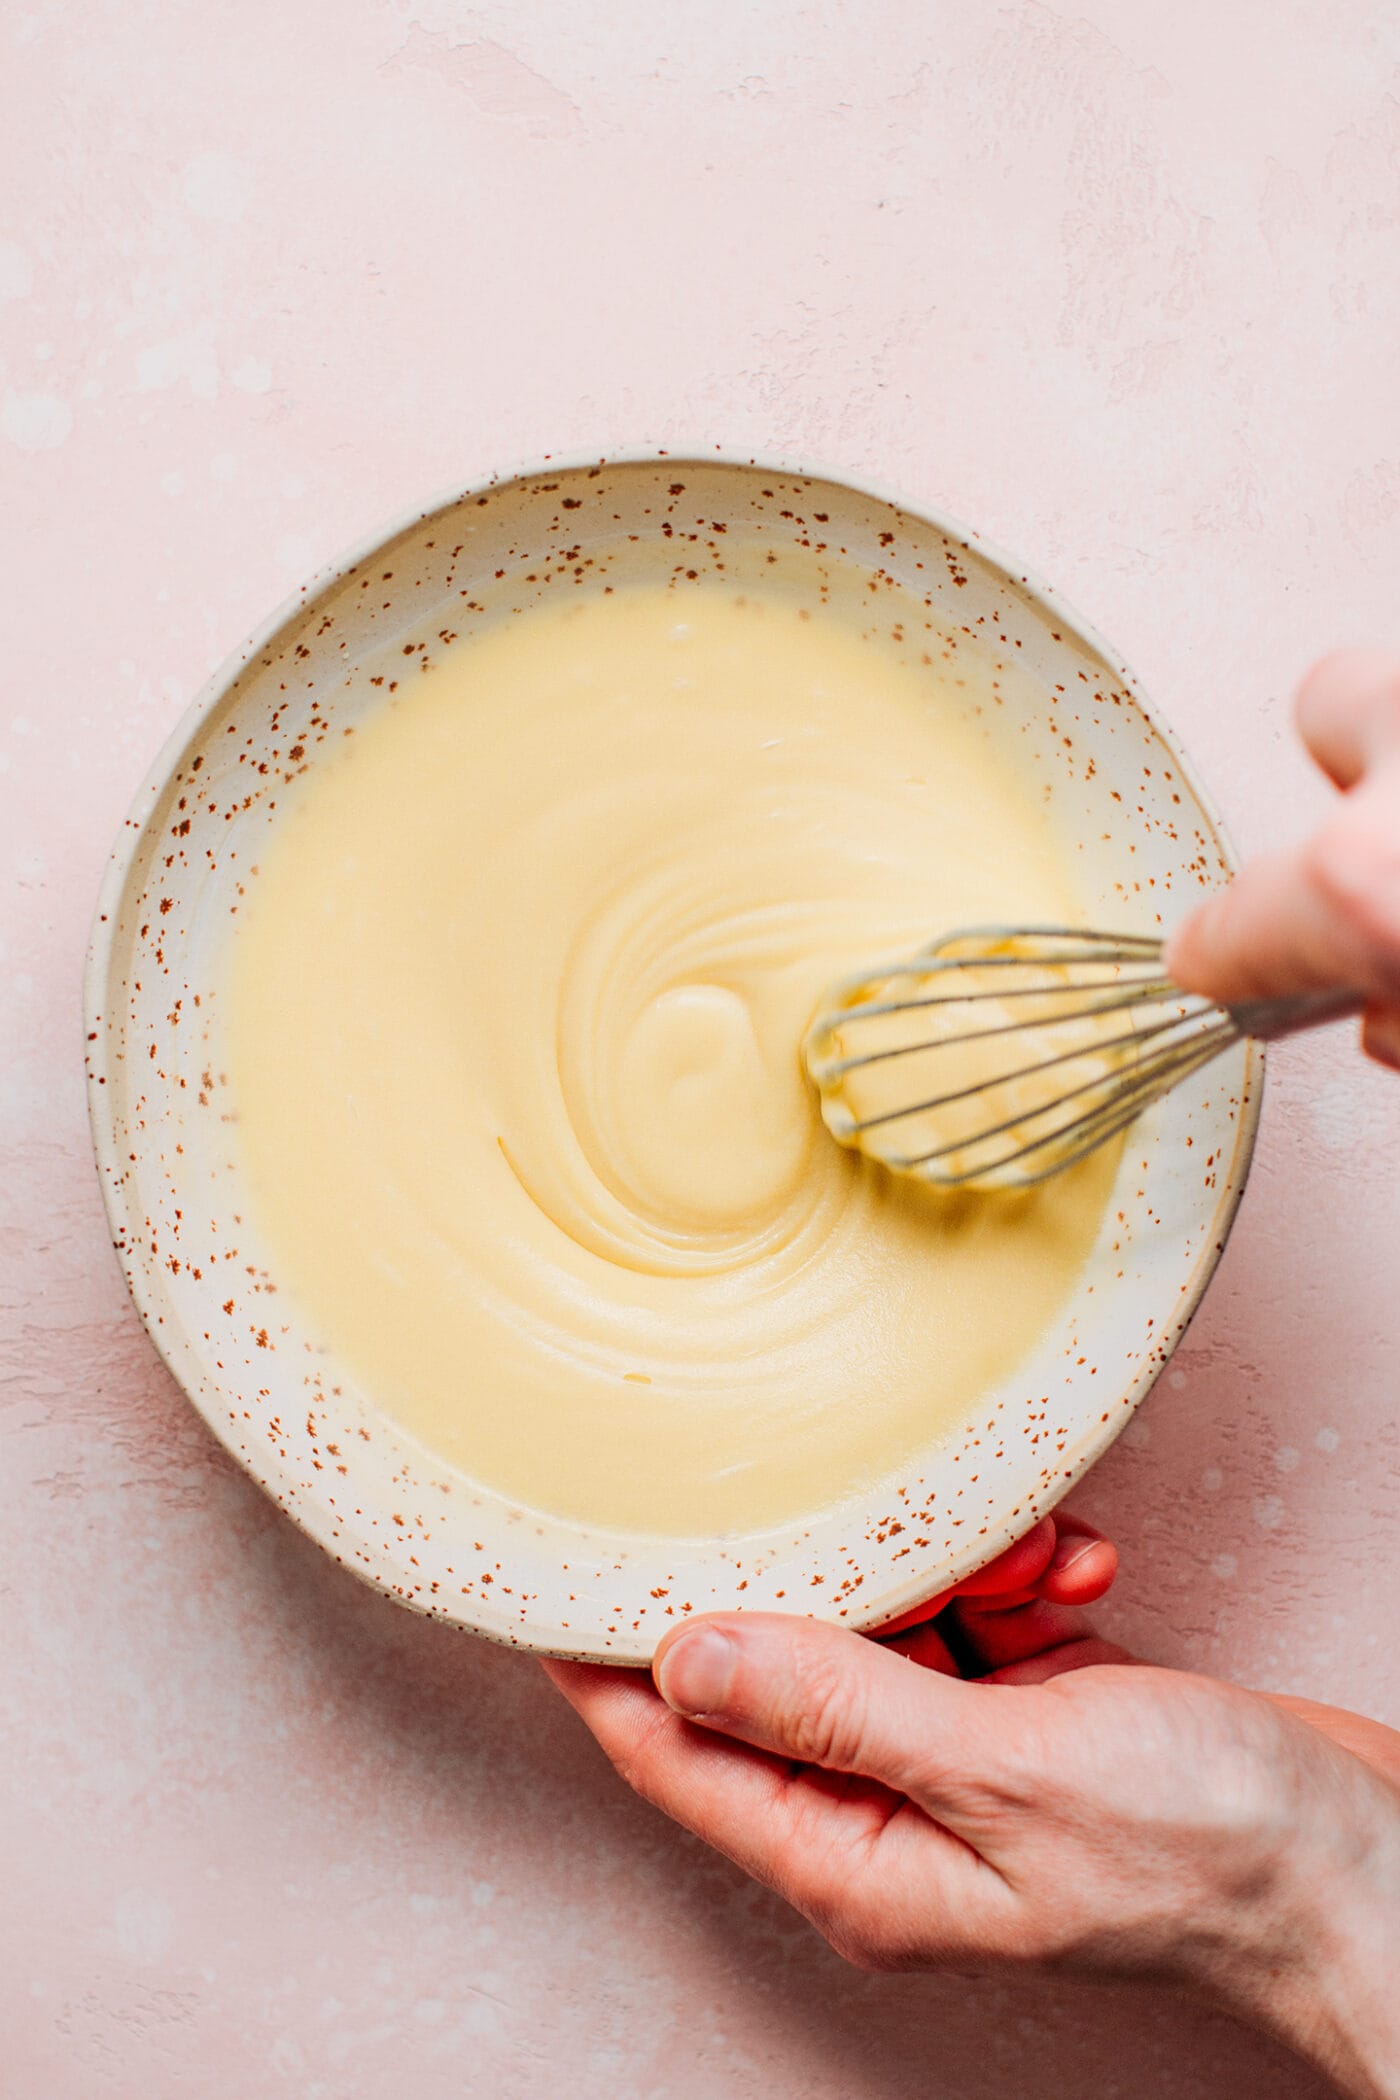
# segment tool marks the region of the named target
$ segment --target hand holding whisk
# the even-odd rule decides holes
[[[1363,1003],[1354,993],[1326,991],[1224,1006],[1181,990],[1164,972],[1159,939],[1053,927],[971,929],[949,936],[909,960],[878,968],[837,988],[808,1030],[803,1053],[831,1133],[894,1169],[945,1186],[1026,1187],[1070,1166],[1123,1131],[1147,1106],[1245,1036],[1268,1038],[1336,1018]]]

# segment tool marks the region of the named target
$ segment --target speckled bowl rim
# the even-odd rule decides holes
[[[602,452],[545,453],[458,484],[363,535],[294,590],[211,674],[160,747],[132,799],[100,885],[83,973],[83,1025],[89,1121],[108,1223],[115,1245],[121,1235],[113,1088],[107,1087],[108,1034],[100,1025],[113,965],[119,906],[154,802],[249,663],[304,613],[306,605],[395,540],[470,498],[539,475],[659,464],[731,467],[827,481],[912,518],[976,552],[1032,605],[1108,664],[1195,799],[1225,868],[1237,873],[1240,862],[1221,815],[1185,749],[1121,658],[1058,591],[975,529],[939,508],[907,498],[881,482],[802,456],[766,451],[734,452],[719,443],[638,445]],[[1232,1153],[1215,1223],[1149,1357],[1110,1418],[1090,1424],[1059,1470],[1057,1488],[1039,1508],[1040,1517],[1063,1501],[1111,1444],[1157,1382],[1197,1311],[1229,1238],[1249,1177],[1261,1111],[1266,1063],[1263,1045],[1250,1041]],[[228,1443],[177,1365],[173,1334],[167,1347],[146,1275],[138,1266],[124,1273],[134,1305],[161,1360],[221,1445],[306,1534],[365,1584],[428,1616],[443,1617],[415,1598],[398,1596],[377,1574],[336,1555],[329,1514],[304,1497],[286,1501],[276,1494],[280,1471]],[[841,1623],[872,1633],[905,1618],[998,1556],[1023,1530],[1010,1520],[988,1527],[936,1592],[915,1574]],[[645,1660],[600,1650],[555,1648],[455,1619],[445,1622],[503,1645],[617,1666],[647,1667]]]

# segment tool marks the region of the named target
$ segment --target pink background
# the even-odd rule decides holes
[[[0,506],[5,552],[0,750],[6,921],[0,967],[4,1343],[0,1361],[0,2044],[14,2100],[364,2095],[1009,2100],[1028,2086],[1086,2096],[1305,2095],[1309,2080],[1223,2020],[1135,1992],[847,1973],[794,1917],[625,1795],[531,1664],[405,1616],[324,1562],[216,1450],[147,1347],[107,1247],[83,1117],[78,1010],[80,960],[101,863],[138,776],[214,663],[308,570],[410,500],[539,450],[700,439],[815,454],[946,505],[1039,567],[1110,634],[1184,735],[1247,848],[1294,834],[1323,802],[1288,733],[1288,689],[1313,651],[1395,630],[1400,553],[1400,17],[1393,0],[1076,0],[1075,6],[767,0],[255,0],[219,9],[159,0],[12,0],[0,22]],[[1081,1500],[1125,1545],[1113,1624],[1150,1654],[1400,1717],[1392,1585],[1400,1526],[1400,1090],[1333,1036],[1277,1055],[1253,1184],[1221,1274],[1177,1362]]]

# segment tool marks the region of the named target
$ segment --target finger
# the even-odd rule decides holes
[[[946,1675],[960,1675],[959,1666],[937,1621],[921,1625],[883,1643],[895,1652],[924,1668],[932,1669]]]
[[[949,1595],[982,1597],[1025,1590],[1033,1587],[1050,1563],[1057,1543],[1057,1527],[1055,1516],[1046,1516],[986,1566],[955,1586]]]
[[[1178,927],[1166,946],[1165,968],[1186,989],[1228,1004],[1333,991],[1390,1004],[1400,1001],[1400,761],[1400,757],[1372,770],[1309,843],[1297,852],[1253,860],[1227,888],[1211,898]]]
[[[1110,1590],[1118,1572],[1119,1558],[1116,1546],[1088,1525],[1073,1519],[1059,1519],[1059,1535],[1054,1553],[1036,1589],[1039,1597],[1061,1605],[1084,1606],[1098,1601]]]
[[[666,1775],[686,1745],[706,1759],[715,1784],[727,1785],[739,1803],[756,1811],[768,1809],[774,1798],[774,1780],[790,1770],[790,1762],[687,1726],[662,1699],[649,1674],[640,1671],[542,1657],[542,1667],[589,1728],[619,1772],[647,1798],[657,1798],[647,1780]]]
[[[991,1686],[1030,1687],[1041,1685],[1070,1672],[1089,1667],[1139,1665],[1141,1660],[1116,1645],[1091,1634],[1052,1648],[1021,1662],[1004,1666],[988,1673],[981,1682]]]
[[[1051,1559],[1056,1540],[1055,1517],[1046,1516],[976,1573],[951,1588],[936,1593],[877,1629],[882,1640],[929,1621],[944,1607],[950,1597],[968,1594],[984,1595],[1002,1593],[1019,1598],[1034,1593],[1034,1586]]]
[[[898,1955],[901,1937],[929,1958],[956,1958],[967,1950],[992,1906],[1006,1903],[1006,1886],[970,1846],[878,1781],[804,1767],[686,1721],[671,1710],[647,1679],[627,1671],[547,1660],[545,1669],[587,1724],[622,1777],[640,1795],[793,1903],[817,1924],[841,1951],[859,1959],[874,1953]],[[824,1629],[855,1646],[876,1652],[858,1637]],[[920,1675],[891,1657],[890,1667]]]
[[[544,1659],[542,1667],[579,1714],[623,1780],[643,1798],[735,1860],[742,1868],[777,1887],[780,1857],[792,1838],[798,1814],[791,1762],[687,1723],[668,1707],[648,1676],[638,1672]],[[834,1821],[840,1805],[831,1795],[812,1793],[800,1797],[809,1845],[824,1852],[837,1840]]]
[[[1012,1612],[989,1612],[968,1602],[950,1613],[950,1631],[965,1673],[981,1675],[999,1667],[1022,1660],[1084,1634],[1088,1626],[1076,1609],[1036,1599]]]
[[[672,1711],[645,1672],[544,1658],[542,1668],[582,1718],[623,1780],[643,1797],[709,1841],[718,1844],[750,1872],[761,1872],[759,1838],[745,1839],[746,1830],[763,1831],[782,1813],[792,1766],[788,1760],[691,1726]]]
[[[1400,745],[1400,656],[1376,649],[1348,648],[1331,652],[1309,670],[1299,688],[1294,709],[1300,733],[1313,757],[1339,788],[1350,789],[1381,756]]]
[[[939,1593],[878,1629],[876,1636],[911,1658],[939,1668],[936,1652],[923,1654],[898,1637],[931,1623],[945,1608],[951,1597],[980,1596],[1002,1608],[1014,1608],[1041,1594],[1066,1604],[1088,1604],[1098,1601],[1112,1585],[1118,1569],[1118,1551],[1095,1527],[1061,1508],[1035,1526],[986,1567],[949,1591]]]
[[[1361,1040],[1364,1053],[1383,1066],[1400,1072],[1400,1003],[1387,1005],[1378,1003],[1369,1007],[1364,1015]]]
[[[975,1790],[968,1778],[999,1758],[1002,1745],[992,1698],[934,1670],[916,1669],[892,1650],[822,1622],[765,1614],[720,1614],[677,1628],[662,1640],[653,1671],[664,1700],[679,1714],[777,1755],[838,1771],[863,1773],[916,1798],[956,1830]]]
[[[1043,1676],[1062,1674],[1071,1651],[1094,1649],[1094,1659],[1107,1659],[1096,1651],[1107,1650],[1109,1644],[1099,1641],[1082,1611],[1038,1599],[1012,1612],[986,1611],[973,1604],[959,1604],[950,1612],[949,1643],[966,1675],[1006,1681],[999,1673],[1034,1662],[1044,1664]],[[1039,1681],[1021,1674],[1015,1682]],[[1122,1659],[1122,1650],[1114,1650],[1114,1659]]]
[[[1015,1609],[1039,1595],[1063,1604],[1087,1604],[1098,1600],[1111,1586],[1118,1568],[1118,1551],[1097,1529],[1069,1511],[1058,1510],[1042,1523],[1050,1525],[1051,1550],[1037,1574],[1030,1573],[1033,1563],[1014,1571],[1027,1578],[1014,1588],[980,1582],[976,1576],[952,1593],[956,1597],[979,1599],[987,1610]],[[1037,1541],[1036,1560],[1044,1549],[1039,1527],[1026,1537]]]

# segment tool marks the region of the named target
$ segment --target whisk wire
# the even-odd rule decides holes
[[[868,1066],[923,1052],[939,1046],[924,1040],[898,1045],[821,1065],[826,1078],[836,1078]],[[1085,1003],[1076,1009],[1076,1018],[1090,1018],[1129,1009],[1148,1003],[1157,1003],[1173,988],[1163,980],[1159,989],[1151,995],[1134,993],[1116,999]],[[1033,1016],[991,1028],[958,1032],[956,1040],[963,1044],[995,1039],[1053,1025],[1042,1016]],[[915,1001],[851,1009],[849,1017],[865,1019],[895,1012],[916,1011],[931,1005],[953,1004],[996,995],[968,994],[958,1000],[950,996],[934,1001]],[[1146,1040],[1153,1030],[1135,1031],[1094,1046],[1106,1050],[1118,1041]],[[1211,1010],[1209,1002],[1201,1002],[1187,1018],[1200,1017]],[[1066,1060],[1058,1058],[1040,1061],[1024,1071],[1041,1069]],[[1007,1083],[1025,1073],[998,1073],[996,1083]],[[1082,1050],[1066,1052],[1066,1058],[1084,1054]],[[1038,995],[1046,997],[1042,986]]]
[[[1068,1153],[1055,1152],[1053,1161],[1039,1174],[1017,1180],[1040,1180],[1081,1158],[1136,1119],[1143,1109],[1190,1073],[1209,1062],[1239,1036],[1226,1023],[1192,1047],[1179,1046],[1176,1052],[1160,1052],[1135,1084],[1120,1083],[1099,1107],[1071,1115],[1067,1120],[986,1161],[975,1161],[939,1177],[953,1187],[1015,1165],[1071,1136],[1077,1148]],[[978,1131],[974,1138],[958,1140],[923,1153],[891,1157],[887,1163],[908,1171],[960,1154],[964,1159],[977,1147],[1106,1085],[1102,1078],[1060,1095],[1046,1108]]]
[[[1125,1047],[1136,1048],[1171,1030],[1181,1027],[1179,1016],[1140,1030],[1130,1029],[1111,1037],[1095,1039],[1090,1045],[1079,1044],[1062,1052],[992,1076],[960,1090],[943,1092],[919,1103],[904,1105],[852,1125],[856,1132],[968,1099],[996,1088],[1006,1087],[1087,1057],[1104,1058]],[[1108,1083],[1116,1075],[1102,1073],[1082,1087],[1065,1090],[1043,1108],[1025,1111],[1009,1119],[1013,1123],[1030,1122],[1060,1101],[1065,1101],[1090,1088]],[[959,1036],[959,1045],[984,1041],[999,1033],[1016,1032],[987,1030]]]
[[[999,985],[978,991],[959,989],[941,991],[913,999],[871,1000],[838,1009],[832,1019],[872,1018],[891,1011],[913,1011],[940,1005],[971,1003],[990,1000],[1006,1001],[1019,998],[1045,998],[1046,990],[1043,982],[1023,985]],[[1176,990],[1168,979],[1156,975],[1130,987],[1134,996],[1140,998],[1166,995]],[[1124,989],[1121,975],[1099,979],[1076,980],[1074,988],[1078,993],[1106,989]],[[964,964],[957,967],[966,970],[969,966]]]
[[[1230,1047],[1244,1032],[1242,1017],[1177,989],[1161,970],[1162,943],[1151,937],[1040,925],[1033,928],[982,927],[939,941],[918,955],[847,981],[809,1029],[804,1053],[833,1133],[891,1166],[952,1187],[969,1185],[1032,1186],[1111,1140],[1164,1093]],[[876,1069],[897,1073],[901,1059],[953,1052],[948,1085],[913,1101],[868,1094]],[[1043,1054],[997,1061],[995,1052],[1023,1038],[1043,1043]],[[910,1038],[890,1043],[885,1026],[906,1015],[923,1020]],[[894,1148],[893,1127],[920,1122],[903,1153]],[[1009,1016],[990,1025],[956,1025],[964,1008],[971,1023],[991,1022],[990,1001]],[[984,1075],[976,1070],[977,1058],[993,1058]],[[975,1061],[970,1083],[959,1060]],[[1030,1001],[1036,1010],[1018,1014],[1015,1005]]]

